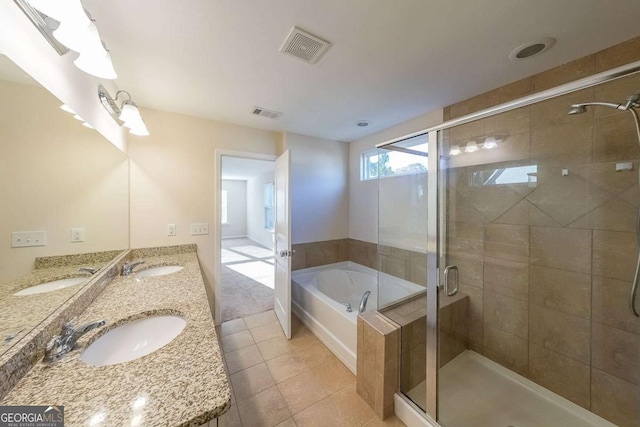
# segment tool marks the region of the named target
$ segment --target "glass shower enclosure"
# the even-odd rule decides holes
[[[445,427],[481,426],[640,426],[640,320],[628,307],[638,259],[638,232],[640,143],[631,113],[602,104],[574,110],[585,103],[608,101],[621,106],[629,96],[640,91],[640,74],[632,69],[561,90],[479,114],[473,119],[461,119],[380,147],[378,159],[388,165],[403,156],[405,176],[379,177],[379,234],[380,296],[389,277],[399,277],[424,289],[408,298],[379,301],[382,313],[401,326],[400,393],[430,419]]]

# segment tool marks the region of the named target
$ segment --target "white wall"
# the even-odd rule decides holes
[[[355,239],[374,243],[378,243],[378,184],[376,180],[360,181],[360,165],[362,152],[375,148],[377,144],[442,123],[443,119],[443,110],[439,109],[412,119],[363,138],[354,141],[349,144],[349,237]],[[410,207],[397,206],[393,208],[400,212],[407,211]]]
[[[290,191],[291,203],[291,244],[347,238],[349,233],[349,189],[348,174],[349,147],[347,143],[288,133],[285,136],[285,147],[291,151],[291,187]]]
[[[239,180],[222,180],[222,190],[227,190],[227,217],[228,221],[226,224],[222,224],[221,233],[222,238],[237,237],[242,237],[247,236],[247,181]]]
[[[264,225],[264,185],[268,183],[273,183],[275,179],[275,172],[269,172],[247,180],[247,234],[249,238],[271,249],[273,248],[273,231],[267,230]]]

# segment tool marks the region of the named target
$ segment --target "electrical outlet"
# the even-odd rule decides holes
[[[11,247],[15,248],[20,247],[46,246],[46,231],[23,231],[21,232],[12,232],[12,236]]]
[[[84,228],[71,228],[71,242],[73,243],[80,242],[84,242],[85,240],[85,232]]]
[[[191,225],[191,235],[205,235],[209,234],[208,223],[197,223]]]
[[[176,225],[174,224],[168,224],[167,227],[167,236],[176,236]]]

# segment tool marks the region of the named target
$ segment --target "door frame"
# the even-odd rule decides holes
[[[262,160],[275,162],[278,156],[276,155],[221,149],[215,149],[215,155],[214,172],[217,182],[216,188],[214,194],[214,209],[213,240],[214,246],[213,250],[214,262],[213,282],[214,300],[214,323],[216,326],[221,324],[221,246],[222,239],[221,234],[222,229],[221,222],[221,210],[222,174],[222,156],[258,160]]]

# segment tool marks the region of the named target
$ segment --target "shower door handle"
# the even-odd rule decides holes
[[[458,280],[459,272],[458,267],[454,265],[450,265],[445,268],[444,273],[444,291],[447,296],[453,296],[457,294],[458,290]],[[450,280],[451,280],[452,271],[455,278],[455,287],[450,291]]]

